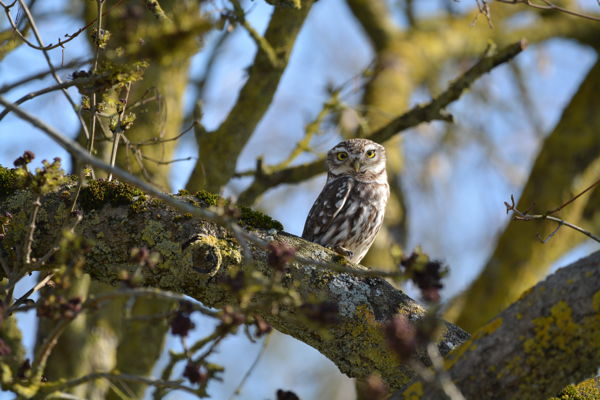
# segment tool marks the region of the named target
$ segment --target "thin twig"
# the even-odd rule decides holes
[[[197,160],[197,157],[189,156],[190,157],[176,158],[171,160],[165,161],[158,160],[148,156],[146,156],[143,154],[141,154],[141,157],[145,160],[155,163],[159,165],[166,165],[174,163],[188,161],[193,160]]]
[[[91,72],[93,76],[96,73],[98,68],[100,52],[100,44],[102,32],[102,10],[104,1],[97,0],[97,9],[98,15],[97,22],[94,60]],[[88,142],[88,153],[93,154],[94,145],[96,129],[96,126],[98,122],[97,109],[97,94],[95,89],[91,95],[91,121],[92,125],[90,134],[87,136]],[[95,177],[95,173],[92,168],[91,170],[93,179]]]
[[[547,237],[543,242],[546,242],[549,238],[553,236],[560,227],[564,225],[581,233],[595,241],[600,242],[600,237],[595,235],[588,231],[574,224],[568,222],[560,218],[553,216],[548,213],[544,214],[530,214],[526,212],[522,212],[516,208],[514,198],[511,194],[511,203],[506,202],[504,203],[508,212],[513,212],[513,219],[518,220],[526,221],[537,220],[548,220],[553,221],[559,224],[558,228]]]
[[[29,230],[27,238],[24,247],[25,250],[24,255],[23,263],[25,268],[29,269],[31,262],[31,256],[34,233],[35,233],[37,215],[41,206],[40,196],[38,195],[33,203],[33,207],[34,206],[31,218],[31,221],[29,225]]]
[[[58,322],[58,323],[43,341],[41,345],[36,353],[31,367],[33,380],[38,381],[42,378],[43,372],[45,368],[47,360],[51,353],[59,338],[71,321],[73,319],[65,318]]]
[[[27,301],[31,295],[38,291],[47,285],[54,275],[54,273],[50,273],[42,280],[37,283],[34,287],[29,290],[12,304],[5,312],[5,316],[11,315],[19,306]]]
[[[241,393],[241,390],[252,373],[255,369],[258,363],[262,357],[265,353],[268,345],[272,336],[272,331],[270,331],[265,338],[260,349],[255,358],[253,362],[244,375],[242,379],[236,387],[230,396],[228,400],[232,400]]]
[[[128,374],[107,372],[95,372],[66,382],[61,382],[57,384],[57,390],[62,389],[66,389],[80,385],[90,381],[103,378],[108,380],[132,382],[145,384],[151,386],[160,387],[164,387],[172,389],[185,391],[197,395],[199,394],[198,390],[181,384],[182,380],[174,381],[167,381],[165,380],[148,378],[140,376]]]
[[[93,81],[93,78],[90,77],[86,78],[78,78],[70,81],[64,82],[29,93],[23,96],[14,102],[14,103],[18,105],[41,95],[49,93],[58,90],[66,89],[67,88],[81,84],[85,84]],[[4,109],[0,114],[0,121],[11,111],[8,109]]]
[[[91,297],[88,301],[92,304],[96,304],[116,298],[121,297],[131,297],[136,298],[140,296],[145,296],[177,301],[184,301],[190,303],[194,310],[213,318],[218,316],[218,312],[209,308],[194,300],[184,295],[164,290],[160,290],[151,288],[135,288],[131,289],[119,289],[97,296]]]
[[[537,4],[529,0],[496,0],[499,2],[507,4],[523,4],[528,6],[532,8],[543,10],[555,10],[563,13],[582,18],[598,22],[600,22],[600,17],[593,16],[581,13],[558,6],[554,4],[547,0],[540,0],[546,5]]]
[[[110,165],[114,167],[116,160],[117,153],[119,142],[123,132],[122,123],[125,113],[131,87],[131,82],[128,82],[125,91],[125,97],[123,102],[122,109],[118,116],[115,132],[113,134],[113,144],[110,161]],[[112,173],[110,173],[108,177],[108,181],[112,181]]]
[[[154,145],[158,143],[165,143],[171,141],[175,141],[182,137],[193,130],[194,126],[193,124],[186,128],[178,134],[176,136],[168,138],[163,139],[157,138],[159,137],[154,137],[143,142],[135,143],[131,142],[131,145],[137,147],[149,145]]]
[[[18,1],[25,14],[33,32],[39,45],[43,47],[44,43],[41,36],[34,19],[28,7],[23,0],[15,0]],[[86,137],[90,136],[82,116],[80,110],[65,88],[61,89],[61,90],[76,114],[78,118]],[[42,53],[50,70],[50,72],[57,84],[62,84],[62,79],[58,76],[57,71],[51,60],[47,50],[41,49]],[[0,0],[0,4],[4,6],[3,0]]]
[[[553,214],[559,211],[571,203],[576,200],[581,196],[596,186],[600,184],[600,178],[594,182],[585,189],[560,206],[553,210],[548,212],[548,214]]]
[[[27,76],[23,78],[8,84],[6,84],[0,87],[0,94],[5,93],[15,88],[28,83],[32,81],[42,79],[52,72],[48,70],[31,75]],[[57,71],[62,70],[78,67],[87,64],[91,60],[73,60],[59,67],[55,67]]]
[[[465,400],[465,397],[454,383],[444,365],[444,359],[441,355],[437,344],[433,342],[429,342],[426,348],[429,357],[435,372],[435,378],[437,383],[450,400]]]
[[[36,45],[28,40],[19,29],[10,12],[11,5],[5,5],[3,1],[0,0],[0,4],[4,9],[6,15],[13,30],[25,44],[34,49],[44,51],[48,51],[60,47],[62,48],[64,45],[74,39],[93,24],[93,21],[87,25],[81,28],[72,34],[66,34],[67,39],[63,41],[60,37],[57,44],[51,44],[46,46],[42,45]]]
[[[234,10],[233,10],[235,19],[244,27],[257,46],[259,50],[264,53],[274,69],[282,67],[282,63],[275,50],[269,42],[254,29],[247,20],[245,16],[245,13],[238,0],[230,0],[230,2],[233,6]]]

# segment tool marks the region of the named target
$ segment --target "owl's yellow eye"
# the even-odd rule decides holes
[[[337,159],[341,161],[342,161],[348,158],[348,153],[344,152],[338,152],[337,155]]]
[[[372,158],[375,156],[376,152],[373,150],[367,150],[369,151],[365,151],[367,152],[365,153],[368,158]]]

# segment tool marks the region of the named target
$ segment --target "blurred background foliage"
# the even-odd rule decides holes
[[[312,162],[343,138],[367,135],[410,108],[439,94],[491,46],[501,46],[526,38],[530,45],[520,56],[478,80],[467,94],[449,107],[454,123],[434,122],[403,132],[386,142],[392,193],[384,228],[363,264],[379,268],[394,268],[391,248],[409,251],[419,244],[428,255],[444,260],[451,268],[443,292],[448,318],[472,333],[553,268],[599,247],[581,235],[562,229],[544,245],[535,238],[553,232],[554,224],[510,221],[503,204],[513,193],[519,200],[519,209],[543,212],[556,207],[600,177],[600,68],[596,58],[600,47],[600,22],[556,11],[484,0],[348,0],[160,1],[94,1],[29,1],[45,43],[53,43],[102,16],[102,26],[111,36],[95,35],[93,26],[65,45],[49,51],[50,59],[64,80],[80,69],[105,75],[113,84],[107,91],[100,85],[68,89],[76,102],[102,110],[95,122],[82,112],[87,127],[97,124],[94,153],[109,161],[119,132],[116,163],[168,191],[207,189],[255,206],[283,222],[286,231],[300,235],[306,214],[323,183],[322,168]],[[161,314],[174,305],[140,298],[133,303],[116,304],[71,325],[49,361],[56,376],[75,376],[107,364],[121,371],[148,375],[164,362],[164,337],[172,348],[179,345],[168,336],[166,322],[149,324],[124,318],[122,309],[127,306],[130,316]],[[294,390],[302,399],[347,399],[353,397],[354,386],[335,366],[310,347],[277,333],[241,394],[241,398],[271,398],[278,387]],[[0,17],[0,91],[13,100],[54,83],[47,75],[14,87],[13,83],[49,69],[41,53],[16,39],[5,16]],[[41,160],[59,156],[68,161],[65,151],[42,134],[9,114],[0,124],[0,164],[7,166],[28,148]],[[213,398],[228,398],[261,347],[240,335],[225,340],[217,360],[225,366],[224,381],[208,387]],[[24,107],[63,132],[89,146],[78,119],[61,93],[56,91],[24,103]],[[562,212],[562,217],[591,231],[600,232],[600,190],[596,189]],[[37,333],[50,329],[30,314],[17,320],[32,353]],[[600,16],[600,5],[594,0],[558,0],[553,3],[589,16]],[[78,388],[78,394],[87,398],[118,398],[118,393],[107,384]],[[83,280],[71,290],[82,295],[108,290],[100,284]],[[260,186],[262,177],[290,170],[290,178]],[[213,328],[200,318],[194,335],[202,336]],[[141,397],[145,387],[131,385],[131,393]],[[29,28],[20,15],[17,21],[27,34]],[[66,167],[77,173],[79,167],[68,162]],[[186,398],[178,392],[170,398]]]

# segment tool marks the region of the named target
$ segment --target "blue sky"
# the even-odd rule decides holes
[[[421,245],[426,252],[447,262],[452,267],[445,294],[450,297],[475,277],[493,248],[495,239],[508,221],[503,203],[512,194],[518,195],[540,145],[539,135],[528,121],[526,110],[519,107],[518,93],[506,65],[481,79],[477,87],[506,106],[493,111],[482,106],[476,95],[466,95],[449,109],[466,133],[456,150],[435,151],[443,135],[441,122],[423,126],[404,134],[407,162],[402,184],[406,191],[410,217],[409,246]],[[279,162],[302,136],[305,124],[312,120],[326,99],[325,84],[345,82],[371,62],[372,51],[342,0],[320,0],[314,7],[300,36],[271,108],[253,136],[238,163],[238,170],[252,168],[257,157],[262,155],[268,163]],[[537,72],[528,74],[528,82],[545,134],[550,130],[595,59],[593,51],[564,40],[553,40],[541,46],[532,46],[517,59],[524,70]],[[240,399],[272,399],[277,387],[296,391],[303,400],[319,398],[321,376],[327,376],[330,382],[345,382],[336,367],[313,349],[286,336],[277,335],[269,346],[270,350],[258,366]],[[251,62],[255,52],[253,43],[245,32],[237,31],[224,49],[213,79],[207,89],[203,122],[208,129],[216,127],[233,103],[245,77],[244,70]],[[60,156],[69,168],[68,154],[39,131],[9,115],[0,125],[0,165],[8,165],[26,149],[37,154],[36,162]],[[289,233],[300,234],[306,215],[325,178],[321,176],[299,185],[279,188],[268,193],[259,205],[282,222]],[[260,343],[252,344],[242,335],[225,340],[214,361],[225,364],[225,384],[215,384],[210,391],[216,399],[227,398],[260,349]],[[24,107],[72,138],[78,130],[77,120],[60,92],[29,101]],[[0,86],[46,68],[42,55],[23,45],[0,63]],[[39,22],[47,43],[80,27],[77,21],[67,16],[47,18]],[[88,46],[82,35],[61,50],[51,51],[55,66],[62,61],[87,56]],[[249,20],[257,29],[264,30],[271,8],[261,1],[251,2]],[[172,175],[174,191],[183,187],[195,162],[176,163]],[[340,139],[335,132],[328,132],[314,140],[318,149],[325,151]],[[195,156],[195,148],[189,137],[181,143],[177,157]],[[494,149],[492,158],[487,147],[474,139],[483,120],[487,122],[486,144]],[[15,99],[51,81],[47,80],[14,90],[8,98]],[[597,245],[588,244],[564,258],[561,263],[598,249]],[[440,6],[437,0],[420,1],[420,13],[431,13]],[[193,59],[192,74],[202,70],[205,60],[205,51]],[[47,12],[64,7],[65,1],[38,2]],[[20,320],[25,334],[32,340],[33,318]],[[248,181],[241,180],[227,187],[226,194],[235,195]],[[211,327],[199,320],[196,336]],[[422,93],[414,97],[414,102],[427,100],[427,93]],[[464,0],[457,5],[469,9],[474,3]],[[191,90],[187,95],[189,108],[195,95]],[[169,398],[188,398],[179,393]],[[77,99],[77,92],[71,88],[70,93]],[[434,176],[430,181],[422,176]]]

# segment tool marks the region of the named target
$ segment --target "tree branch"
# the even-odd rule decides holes
[[[526,41],[522,40],[497,51],[490,47],[480,60],[472,67],[458,78],[441,94],[424,105],[418,105],[409,111],[394,119],[384,126],[367,136],[371,139],[380,143],[388,140],[399,133],[422,123],[437,120],[453,121],[451,115],[444,113],[445,108],[460,97],[477,79],[497,66],[511,60],[526,47]],[[308,179],[325,171],[324,157],[310,163],[286,168],[274,172],[255,175],[254,181],[240,196],[244,204],[252,204],[256,198],[271,188],[283,184],[297,183]]]
[[[204,188],[213,192],[219,192],[235,173],[236,160],[247,142],[270,105],[286,66],[297,36],[312,5],[314,0],[304,0],[300,9],[285,7],[278,7],[274,10],[270,23],[260,42],[269,44],[270,51],[258,51],[248,73],[248,80],[241,90],[236,103],[226,118],[216,131],[198,136],[199,150],[199,158],[187,185],[187,189],[193,191]],[[273,52],[277,57],[277,65],[273,65]]]
[[[381,278],[360,278],[350,273],[332,271],[319,265],[339,261],[339,255],[327,249],[283,232],[278,234],[259,228],[253,232],[265,241],[276,241],[296,249],[299,261],[291,261],[282,275],[268,264],[269,250],[247,242],[252,259],[242,257],[243,249],[229,230],[210,222],[185,216],[161,202],[136,199],[131,204],[107,205],[85,203],[85,215],[76,232],[94,244],[86,255],[86,270],[96,281],[122,286],[124,271],[131,273],[140,267],[131,261],[130,248],[142,246],[160,254],[161,260],[155,267],[143,269],[140,285],[189,295],[210,307],[248,303],[247,299],[237,297],[239,292],[227,284],[236,270],[241,271],[248,277],[261,273],[266,277],[252,297],[252,312],[261,316],[276,329],[293,336],[316,348],[335,362],[341,370],[351,376],[366,377],[376,370],[395,388],[399,388],[414,375],[409,368],[400,364],[388,347],[382,328],[383,324],[398,312],[413,321],[424,317],[424,308]],[[65,189],[74,192],[74,187],[63,187],[55,194],[42,196],[40,213],[46,217],[39,222],[32,255],[43,254],[49,244],[55,243],[60,232],[50,226],[60,226],[60,221],[69,216],[70,199],[65,199]],[[317,317],[297,305],[278,303],[279,311],[273,312],[273,291],[267,290],[278,275],[283,285],[298,294],[302,304],[318,301],[337,305],[336,323],[323,327]],[[443,355],[467,339],[467,334],[456,326],[446,323],[444,337],[439,343],[440,351]],[[31,195],[26,192],[18,191],[0,202],[0,211],[16,212]],[[191,246],[182,246],[191,239]]]
[[[530,290],[516,302],[475,333],[469,341],[448,356],[446,365],[453,380],[466,398],[483,400],[490,399],[542,399],[555,395],[569,383],[578,382],[596,375],[600,360],[600,251],[557,271]],[[441,394],[416,379],[401,392],[395,395],[394,399],[403,399],[406,392],[420,390],[421,395],[414,399],[439,399]]]

